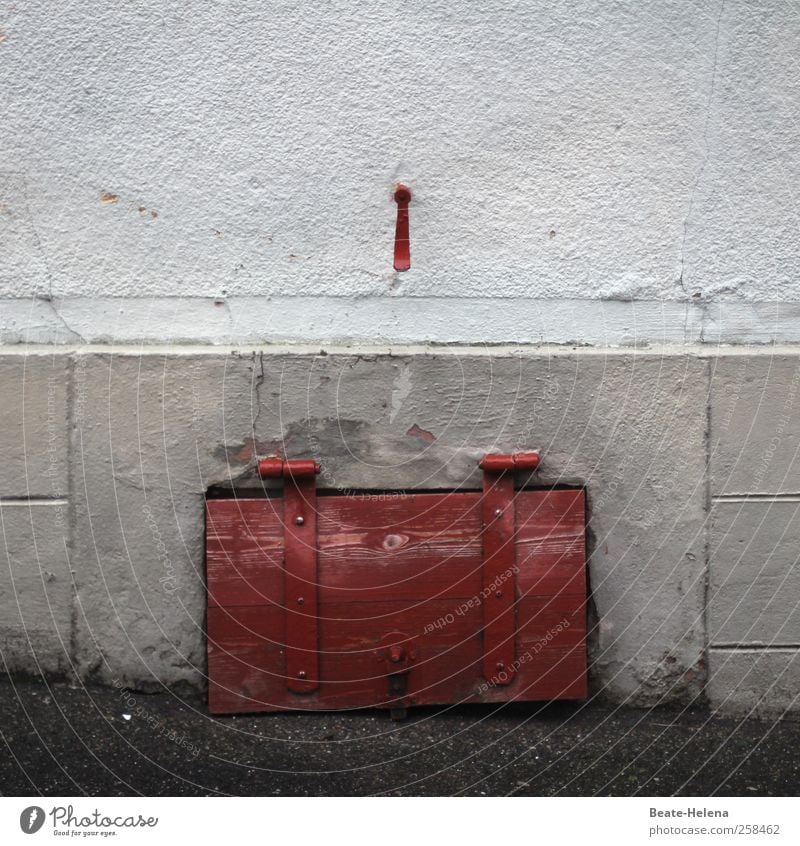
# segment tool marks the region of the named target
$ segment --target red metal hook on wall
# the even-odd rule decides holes
[[[394,199],[397,204],[397,215],[394,254],[394,269],[399,272],[408,271],[411,265],[410,250],[409,217],[408,207],[413,195],[407,186],[401,184],[396,187],[394,194]]]

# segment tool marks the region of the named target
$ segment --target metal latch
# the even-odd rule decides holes
[[[409,635],[399,632],[392,632],[383,636],[380,647],[375,653],[377,660],[383,664],[385,671],[387,683],[387,690],[390,707],[390,715],[392,719],[403,719],[406,715],[408,684],[408,678],[414,662],[419,658],[419,652]]]

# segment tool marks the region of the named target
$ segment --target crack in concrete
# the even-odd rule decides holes
[[[25,214],[25,218],[30,228],[36,248],[44,267],[46,283],[47,283],[47,299],[52,299],[53,295],[53,278],[45,250],[31,210],[28,181],[25,173],[16,171],[3,171],[0,175],[13,177],[19,179],[22,185],[22,202]]]
[[[683,234],[680,255],[680,272],[678,283],[684,295],[689,296],[684,280],[685,260],[685,251],[687,236],[688,224],[692,214],[695,196],[709,159],[709,151],[708,134],[710,123],[713,100],[715,91],[718,67],[719,48],[722,17],[724,13],[726,0],[721,0],[720,8],[716,23],[716,27],[710,89],[706,107],[706,118],[703,133],[703,144],[704,152],[702,161],[690,193],[687,213],[683,222]]]
[[[40,301],[46,303],[50,308],[56,318],[67,331],[69,333],[83,343],[86,343],[86,339],[76,330],[71,327],[63,317],[54,301],[49,297],[40,297],[35,298]]]
[[[70,353],[67,358],[66,405],[67,421],[67,446],[68,454],[66,464],[67,497],[68,501],[67,534],[64,540],[71,585],[71,595],[68,655],[67,659],[70,669],[71,678],[76,681],[81,677],[78,666],[79,654],[79,610],[80,598],[76,572],[73,565],[76,542],[76,521],[74,512],[75,478],[72,457],[77,437],[77,427],[74,423],[75,417],[75,383],[76,357]]]
[[[254,387],[257,409],[253,419],[252,428],[254,445],[255,442],[257,426],[262,412],[261,395],[261,387],[265,379],[263,351],[258,351],[259,358],[260,374],[256,377]],[[254,367],[255,373],[255,352],[253,359]]]
[[[112,472],[111,477],[114,483],[144,492],[145,488],[144,484],[140,484],[119,473]]]
[[[706,362],[706,398],[704,444],[705,461],[704,498],[705,519],[703,529],[703,553],[702,620],[703,641],[702,648],[703,674],[702,682],[704,699],[708,700],[709,663],[709,655],[711,640],[709,629],[710,621],[711,573],[711,520],[712,498],[711,473],[712,445],[711,427],[712,423],[712,396],[714,369],[711,357]]]

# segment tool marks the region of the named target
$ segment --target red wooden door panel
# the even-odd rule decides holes
[[[317,498],[317,583],[306,588],[317,592],[319,687],[300,694],[287,689],[286,658],[287,614],[303,615],[303,609],[284,607],[284,503],[281,498],[208,500],[207,509],[209,709],[214,713],[343,708],[519,700],[579,699],[586,696],[586,587],[584,495],[580,490],[542,491],[522,490],[514,494],[514,564],[490,589],[513,590],[513,665],[509,682],[494,684],[484,676],[484,602],[490,600],[483,577],[481,493],[394,494],[377,502],[356,496],[321,496]],[[404,655],[397,667],[387,657],[394,644]],[[303,625],[303,617],[293,619],[294,630]]]

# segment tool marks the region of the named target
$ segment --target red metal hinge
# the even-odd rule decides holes
[[[258,461],[258,473],[265,478],[284,478],[284,587],[286,674],[288,690],[297,693],[309,693],[319,687],[319,658],[317,552],[317,517],[315,477],[321,467],[312,460],[284,460],[277,458],[268,458]]]
[[[486,679],[496,685],[509,685],[515,678],[516,600],[517,571],[515,557],[514,472],[538,468],[540,457],[538,452],[509,454],[488,454],[478,464],[484,472],[482,507],[483,539],[483,627],[484,649],[483,674]]]
[[[412,197],[410,189],[403,185],[398,185],[394,193],[394,199],[397,204],[397,215],[394,254],[394,269],[399,272],[408,271],[411,266],[410,247],[409,214],[408,207]]]

